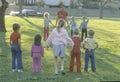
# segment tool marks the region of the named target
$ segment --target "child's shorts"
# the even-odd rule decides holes
[[[59,45],[53,45],[53,50],[54,56],[58,56],[63,57],[65,56],[65,45],[63,44]]]

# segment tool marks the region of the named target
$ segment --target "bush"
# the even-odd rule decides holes
[[[44,7],[45,5],[44,0],[39,0],[41,1],[37,1],[36,4],[38,6]]]
[[[61,7],[64,6],[64,3],[61,1],[59,1],[59,5],[57,6]]]
[[[92,3],[88,2],[90,3],[86,2],[87,3],[83,2],[84,5],[83,8],[94,9],[98,9],[99,7],[100,6],[96,3]]]
[[[74,2],[74,0],[71,0],[70,6],[72,7],[70,8],[74,8],[75,7]]]

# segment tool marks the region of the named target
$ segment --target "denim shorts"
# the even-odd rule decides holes
[[[58,56],[63,57],[65,56],[65,45],[63,44],[59,45],[53,45],[53,50],[54,56]]]

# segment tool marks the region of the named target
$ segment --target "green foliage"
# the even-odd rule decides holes
[[[64,6],[64,5],[63,1],[60,0],[59,3],[58,7],[59,6],[60,7]]]
[[[59,75],[58,76],[54,76],[54,64],[52,48],[49,48],[47,51],[45,47],[45,54],[43,59],[42,57],[42,66],[43,70],[42,74],[33,74],[31,71],[32,63],[32,59],[30,56],[30,50],[32,42],[33,42],[34,36],[36,33],[40,33],[43,37],[43,19],[41,18],[31,18],[33,17],[25,18],[27,17],[22,18],[16,17],[6,16],[6,25],[8,32],[6,33],[0,32],[0,82],[91,82],[110,81],[120,81],[120,75],[119,77],[120,71],[119,63],[120,55],[120,50],[119,52],[120,47],[119,42],[120,44],[120,26],[119,28],[120,23],[120,19],[115,18],[117,19],[108,18],[104,19],[90,18],[89,24],[88,25],[88,29],[94,29],[95,33],[95,36],[99,44],[99,48],[96,50],[95,55],[97,71],[96,73],[92,73],[90,63],[89,64],[89,73],[86,73],[83,71],[84,67],[84,51],[85,50],[81,49],[82,52],[81,57],[82,64],[81,71],[82,69],[82,74],[80,75],[76,73],[76,67],[75,65],[74,73],[68,73],[69,69],[70,55],[70,48],[67,48],[66,52],[65,61],[65,68],[66,74],[67,75],[63,76],[61,74],[59,69]],[[24,68],[24,72],[22,73],[12,73],[11,68],[11,53],[10,49],[9,40],[10,35],[12,32],[12,24],[18,22],[21,26],[21,31],[22,39],[21,37],[22,47],[22,51]],[[78,24],[79,24],[83,21],[80,19],[78,19],[76,18]],[[58,62],[59,68],[60,70],[60,59],[58,59],[59,60]],[[43,46],[45,46],[45,43],[42,39]],[[53,19],[54,25],[55,23],[55,19]],[[53,28],[49,29],[52,30]]]
[[[92,9],[98,9],[99,7],[100,6],[96,3],[85,3],[85,8]]]
[[[40,4],[40,6],[44,7],[45,3],[44,4],[44,0],[39,0],[41,1],[37,4]]]
[[[74,8],[75,7],[74,2],[74,0],[71,0],[70,6],[72,7],[70,8]]]

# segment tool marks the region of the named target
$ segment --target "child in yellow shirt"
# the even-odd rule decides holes
[[[95,40],[94,35],[94,31],[93,30],[89,30],[88,33],[89,36],[83,41],[82,45],[85,50],[85,64],[84,71],[87,72],[88,72],[88,66],[89,58],[91,61],[91,65],[93,73],[94,72],[96,72],[95,61],[94,53],[96,48],[98,48],[98,42]]]

